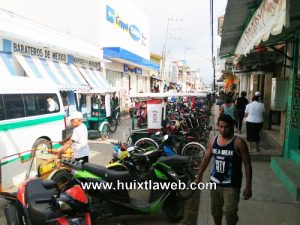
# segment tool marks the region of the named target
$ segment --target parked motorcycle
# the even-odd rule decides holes
[[[55,225],[91,225],[91,220],[89,210],[89,199],[83,190],[79,185],[75,185],[63,192],[60,191],[56,183],[52,180],[30,179],[23,182],[19,187],[17,193],[13,193],[1,192],[0,195],[10,201],[5,208],[5,212],[6,220],[8,225]]]
[[[67,165],[73,168],[74,180],[84,185],[92,185],[85,189],[85,190],[92,198],[91,212],[93,216],[102,218],[114,216],[136,214],[150,214],[158,212],[162,208],[170,219],[172,221],[178,221],[182,218],[184,211],[184,199],[179,195],[178,190],[172,190],[171,188],[145,189],[137,189],[133,188],[136,182],[150,182],[158,184],[167,184],[171,185],[172,182],[179,183],[179,177],[172,168],[162,162],[157,162],[153,163],[146,179],[132,176],[129,171],[116,171],[108,169],[102,166],[87,163],[68,161],[62,161]],[[121,182],[125,185],[131,185],[121,188],[117,185]],[[144,161],[145,164],[149,158],[145,156],[144,158],[139,158]]]
[[[195,180],[194,162],[194,158],[192,157],[176,155],[175,153],[166,147],[159,150],[152,150],[143,152],[138,146],[127,146],[123,143],[117,142],[119,143],[112,143],[114,148],[113,158],[110,162],[106,167],[106,168],[117,171],[128,171],[134,179],[147,178],[151,169],[153,163],[160,162],[167,165],[173,169],[177,174],[180,180],[188,186]],[[195,191],[186,189],[187,190],[180,190],[179,193],[184,200],[188,199],[193,196],[194,192]]]
[[[157,132],[157,133],[153,135],[149,138],[142,138],[137,141],[134,145],[138,147],[138,149],[146,151],[148,151],[148,149],[158,150],[159,149],[163,151],[166,155],[170,156],[179,155],[188,156],[192,157],[194,162],[194,166],[197,167],[202,160],[204,156],[206,150],[204,146],[197,142],[193,142],[195,141],[190,142],[186,137],[177,135],[169,134],[162,136],[162,132]]]

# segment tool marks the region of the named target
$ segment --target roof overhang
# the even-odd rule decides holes
[[[157,71],[161,68],[160,67],[159,65],[154,63],[149,60],[135,54],[129,51],[119,47],[106,47],[104,48],[103,49],[104,53],[104,57],[110,60],[116,61],[118,62],[125,63],[139,67],[140,67],[147,70],[153,70]]]
[[[296,32],[300,27],[300,0],[294,0],[269,1],[263,0],[262,1],[250,0],[243,1],[237,0],[230,0],[227,5],[224,22],[222,38],[220,50],[220,57],[247,54],[251,50],[257,47],[272,45],[284,41],[289,41],[293,40],[295,30]],[[266,7],[266,13],[264,21],[257,19],[262,17],[261,13]],[[263,24],[267,20],[267,25]]]
[[[220,56],[223,57],[234,55],[233,54],[236,46],[247,24],[258,5],[258,0],[229,0],[227,4],[224,18],[224,22],[222,30],[222,36],[220,50]]]

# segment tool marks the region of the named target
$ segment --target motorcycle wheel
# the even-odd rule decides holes
[[[109,139],[108,138],[110,133],[110,129],[108,124],[105,124],[100,131],[100,136],[102,139],[103,140]]]
[[[126,142],[127,146],[131,146],[133,144],[132,135],[131,135],[128,137]]]
[[[186,176],[182,181],[187,185],[185,186],[189,189],[181,190],[180,189],[179,194],[182,199],[185,200],[189,199],[194,195],[195,191],[195,190],[190,189],[191,184],[194,180],[193,178],[195,177],[188,177]]]
[[[66,187],[68,182],[71,180],[72,176],[72,175],[68,170],[64,169],[60,170],[59,170],[55,173],[54,173],[50,179],[54,181],[58,186],[60,190],[60,191],[64,191]]]
[[[168,198],[165,203],[164,206],[164,211],[167,215],[171,222],[177,222],[179,221],[183,218],[184,214],[184,201],[181,197],[174,193],[172,193]]]
[[[118,125],[118,123],[117,118],[116,120],[115,118],[111,120],[110,125],[110,131],[111,133],[115,133],[117,129]]]
[[[159,149],[159,145],[151,138],[142,138],[137,141],[136,142],[134,145],[137,146],[138,150],[142,152],[152,151],[153,150],[157,150]]]
[[[17,206],[13,203],[9,203],[5,208],[4,210],[5,212],[6,219],[7,225],[19,225],[24,223],[20,223],[18,213]]]
[[[204,146],[199,143],[195,142],[190,142],[183,147],[182,151],[182,155],[187,156],[189,156],[194,157],[195,161],[195,166],[196,164],[198,165],[202,160],[204,156],[206,150]]]

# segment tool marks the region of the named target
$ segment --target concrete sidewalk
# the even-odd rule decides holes
[[[262,141],[261,146],[261,152],[251,154],[253,173],[252,189],[253,193],[252,198],[247,201],[243,200],[242,195],[245,185],[245,177],[243,180],[241,191],[241,198],[239,205],[239,225],[300,225],[300,201],[295,201],[283,186],[272,170],[269,160],[271,155],[279,155],[279,152],[276,151],[269,148]],[[198,214],[198,225],[214,225],[214,221],[210,213],[210,190],[205,190],[201,192],[199,209]],[[218,110],[218,106],[214,106],[212,110],[213,111],[212,122],[214,129],[216,124],[219,113]],[[210,169],[208,168],[204,175],[204,182],[209,181],[209,175]],[[245,139],[245,125],[244,123],[241,136]],[[223,224],[226,225],[225,218],[223,218]]]

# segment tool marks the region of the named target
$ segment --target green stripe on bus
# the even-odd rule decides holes
[[[42,124],[56,121],[65,119],[64,118],[64,115],[56,115],[58,116],[53,116],[45,118],[33,119],[31,121],[29,117],[27,120],[23,121],[21,121],[10,123],[0,125],[0,132],[2,131],[6,131],[16,129]]]
[[[0,166],[7,165],[5,164],[11,163],[15,161],[19,160],[18,156],[17,158],[12,159],[2,162],[1,162]]]

